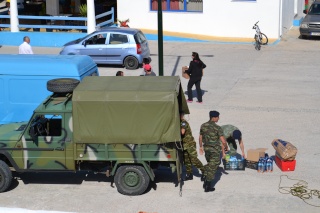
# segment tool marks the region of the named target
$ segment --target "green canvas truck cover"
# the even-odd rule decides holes
[[[132,77],[128,76],[123,77],[117,76],[110,77],[106,76],[91,76],[85,78],[74,90],[72,99],[73,103],[73,115],[74,137],[75,143],[97,143],[120,144],[159,144],[181,140],[180,131],[180,121],[179,110],[189,115],[189,110],[183,92],[179,76],[160,76],[154,77],[136,76]]]

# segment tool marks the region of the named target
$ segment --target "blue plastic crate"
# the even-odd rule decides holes
[[[225,159],[223,159],[224,170],[245,170],[246,164],[246,160],[244,159],[240,159],[240,161],[233,161],[235,162],[229,161],[227,163]],[[233,164],[234,162],[234,166]]]

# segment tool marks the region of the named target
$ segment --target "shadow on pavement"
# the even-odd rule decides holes
[[[112,68],[117,68],[122,69],[125,67],[122,65],[118,65],[104,64],[97,64],[98,68],[99,67],[109,68],[107,67]]]
[[[301,34],[298,38],[302,40],[309,40],[316,41],[320,41],[320,36],[312,36],[302,37]]]
[[[193,91],[192,89],[192,94],[193,98],[196,98],[197,97],[197,93],[195,89]],[[200,90],[202,91],[202,95],[203,97],[205,93],[209,91],[206,90]],[[186,91],[183,93],[186,95],[188,95],[188,92]]]
[[[105,182],[111,182],[112,184],[113,178],[114,177],[106,177],[106,175],[100,173],[96,174],[92,172],[86,172],[82,171],[80,172],[41,172],[35,173],[37,172],[19,173],[13,173],[14,181],[19,182],[16,180],[22,180],[24,184],[43,184],[41,183],[50,184],[82,184],[83,181]]]
[[[229,173],[226,172],[222,167],[218,167],[218,169],[215,175],[215,177],[211,184],[213,188],[214,187],[215,187],[216,184],[220,181],[222,174],[224,174],[228,175]]]
[[[155,178],[155,180],[154,181],[150,181],[150,183],[147,189],[143,194],[144,194],[148,193],[151,189],[156,190],[157,190],[157,183],[164,182],[169,182],[173,183],[175,187],[178,187],[179,185],[179,183],[177,179],[177,175],[175,171],[173,174],[170,168],[160,166],[158,169],[154,170]]]

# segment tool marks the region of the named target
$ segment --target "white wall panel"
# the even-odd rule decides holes
[[[265,0],[249,1],[215,0],[203,0],[203,12],[163,12],[163,31],[203,35],[207,36],[226,37],[252,38],[254,34],[252,27],[255,22],[259,20],[259,25],[262,31],[270,38],[279,38],[280,32],[280,23],[283,23],[282,27],[289,29],[292,25],[294,17],[294,0]],[[118,9],[117,13],[120,20],[130,18],[130,27],[153,30],[157,30],[157,11],[150,11],[150,0],[118,0]],[[283,1],[283,11],[281,16],[280,9],[280,1]],[[298,6],[302,9],[302,0],[299,0]]]

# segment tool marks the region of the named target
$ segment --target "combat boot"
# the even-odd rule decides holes
[[[193,180],[193,174],[187,174],[185,180],[185,181],[192,180]]]
[[[211,187],[211,182],[207,181],[205,181],[205,187],[204,191],[206,192],[210,192],[215,191],[215,188]]]

